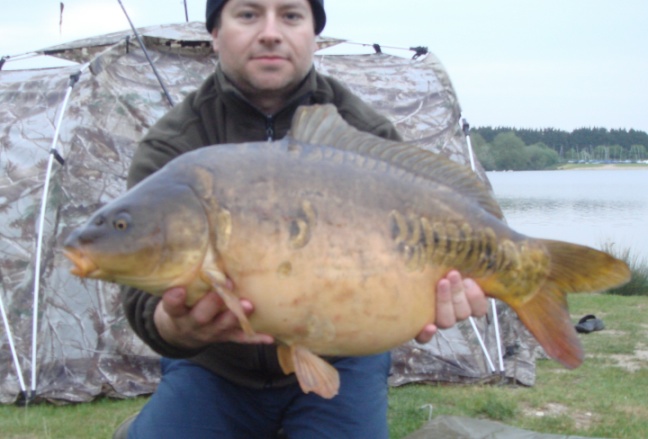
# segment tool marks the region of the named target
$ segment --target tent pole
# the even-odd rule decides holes
[[[499,319],[498,319],[496,302],[494,299],[490,299],[496,335],[498,356],[499,368],[500,373],[504,374],[505,370],[503,359],[503,355],[502,351],[500,330],[499,323]]]
[[[472,145],[470,135],[470,126],[465,117],[462,121],[462,130],[466,138],[471,169],[474,172],[476,172],[476,167]]]
[[[488,299],[492,306],[493,316],[493,320],[495,328],[496,341],[499,363],[499,369],[500,373],[504,373],[503,355],[502,357],[501,340],[498,317],[496,310],[496,302],[492,299]],[[476,167],[472,145],[470,135],[470,126],[466,120],[462,118],[462,122],[461,126],[467,142],[470,165],[473,172],[476,172]],[[477,336],[492,373],[495,372],[495,368],[476,325],[472,316],[471,315],[470,321],[474,331]]]
[[[174,107],[174,102],[169,93],[158,71],[150,57],[149,53],[144,44],[141,38],[129,16],[121,0],[117,0],[121,7],[140,46],[143,51],[146,58],[152,68],[155,75],[171,107]]]
[[[27,392],[22,369],[20,365],[14,343],[13,337],[5,309],[3,299],[1,294],[0,297],[0,313],[1,313],[10,348],[20,387],[22,394],[22,398],[20,399],[26,400]]]
[[[82,73],[90,65],[86,62],[77,73],[70,75],[69,84],[63,101],[60,106],[54,134],[50,150],[41,205],[38,227],[33,295],[34,299],[32,324],[31,383],[31,390],[26,402],[32,401],[36,397],[37,377],[37,355],[39,299],[41,268],[42,247],[47,200],[52,169],[54,160],[63,166],[64,160],[57,150],[56,147],[64,114],[73,88],[78,81]]]
[[[471,315],[469,318],[472,328],[474,332],[477,337],[478,341],[483,352],[489,367],[491,373],[495,373],[495,368],[489,353],[486,347],[483,339],[479,331],[474,318]]]

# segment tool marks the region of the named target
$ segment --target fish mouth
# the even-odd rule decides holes
[[[79,277],[85,278],[86,277],[92,277],[93,273],[97,272],[99,268],[91,258],[79,249],[64,249],[63,254],[75,265],[70,269],[70,273]]]

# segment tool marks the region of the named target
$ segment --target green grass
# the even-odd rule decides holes
[[[613,243],[605,243],[601,249],[620,259],[625,261],[630,268],[632,275],[631,279],[627,284],[610,290],[606,293],[611,294],[627,296],[640,295],[648,296],[648,261],[634,253],[629,249],[620,250],[615,247]]]
[[[391,437],[400,438],[418,429],[427,421],[429,408],[420,408],[431,403],[433,407],[433,416],[442,414],[475,417],[499,421],[517,427],[545,433],[614,438],[648,438],[648,318],[648,297],[626,297],[598,294],[598,295],[570,295],[570,308],[574,321],[584,314],[594,314],[603,320],[607,328],[603,331],[580,336],[587,356],[582,366],[570,372],[552,360],[538,360],[536,383],[534,387],[478,385],[457,386],[441,385],[413,385],[391,389],[390,400]]]
[[[505,385],[410,385],[390,390],[389,413],[391,438],[401,438],[418,429],[427,422],[429,408],[423,406],[432,405],[432,416],[444,414],[474,417],[494,420],[518,427],[546,433],[623,439],[648,437],[648,302],[647,296],[619,296],[603,294],[570,295],[570,307],[574,323],[584,314],[594,314],[605,322],[606,330],[580,336],[587,356],[584,365],[570,372],[551,360],[538,360],[536,384],[532,387]],[[0,406],[0,435],[3,439],[110,438],[114,430],[121,421],[139,410],[147,398],[128,400],[102,399],[93,403],[59,406],[43,404],[28,407]]]
[[[146,402],[147,398],[135,398],[126,400],[103,399],[90,403],[64,405],[40,404],[26,407],[6,406],[0,406],[0,436],[4,439],[55,439],[59,438],[78,439],[109,439],[118,425],[125,419],[138,411]]]

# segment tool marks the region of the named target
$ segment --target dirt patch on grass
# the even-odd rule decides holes
[[[621,368],[629,372],[635,372],[641,369],[648,368],[648,344],[642,343],[638,343],[634,345],[634,350],[632,354],[597,354],[587,355],[587,357],[608,360],[608,366]],[[609,333],[613,331],[605,331]]]
[[[620,411],[631,416],[635,416],[639,418],[644,419],[648,418],[648,408],[640,406],[622,406],[616,408]]]
[[[597,414],[590,412],[576,411],[572,410],[566,406],[558,403],[548,403],[540,408],[527,408],[522,410],[525,416],[538,418],[545,417],[555,417],[566,416],[573,420],[575,427],[581,430],[587,430],[600,418]]]
[[[627,331],[611,329],[606,329],[603,331],[595,333],[598,335],[620,337],[625,336],[629,333]]]
[[[630,372],[635,372],[643,368],[648,367],[648,350],[636,350],[633,355],[610,355],[610,358],[616,362],[618,367],[620,367]]]

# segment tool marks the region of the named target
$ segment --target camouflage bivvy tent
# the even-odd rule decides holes
[[[121,310],[117,285],[80,279],[69,274],[70,264],[61,253],[61,243],[72,229],[86,220],[92,212],[125,190],[126,174],[137,140],[171,107],[152,68],[130,30],[38,51],[80,63],[73,66],[34,70],[0,71],[0,295],[3,321],[0,331],[0,403],[13,403],[22,396],[50,401],[89,401],[100,395],[127,397],[153,392],[159,378],[158,357],[133,334]],[[390,118],[405,138],[470,167],[468,145],[461,124],[461,114],[455,93],[444,69],[434,56],[419,49],[414,59],[379,53],[356,55],[316,55],[316,68],[340,79],[365,100]],[[497,304],[501,342],[497,343],[493,315],[483,318],[464,323],[437,335],[432,342],[422,346],[413,342],[393,351],[392,386],[413,382],[467,382],[503,380],[533,385],[535,343],[507,306]],[[178,102],[212,72],[217,61],[202,22],[142,28],[138,31],[173,103]],[[320,48],[341,44],[345,41],[320,37]],[[486,182],[486,176],[477,163],[476,171]]]

